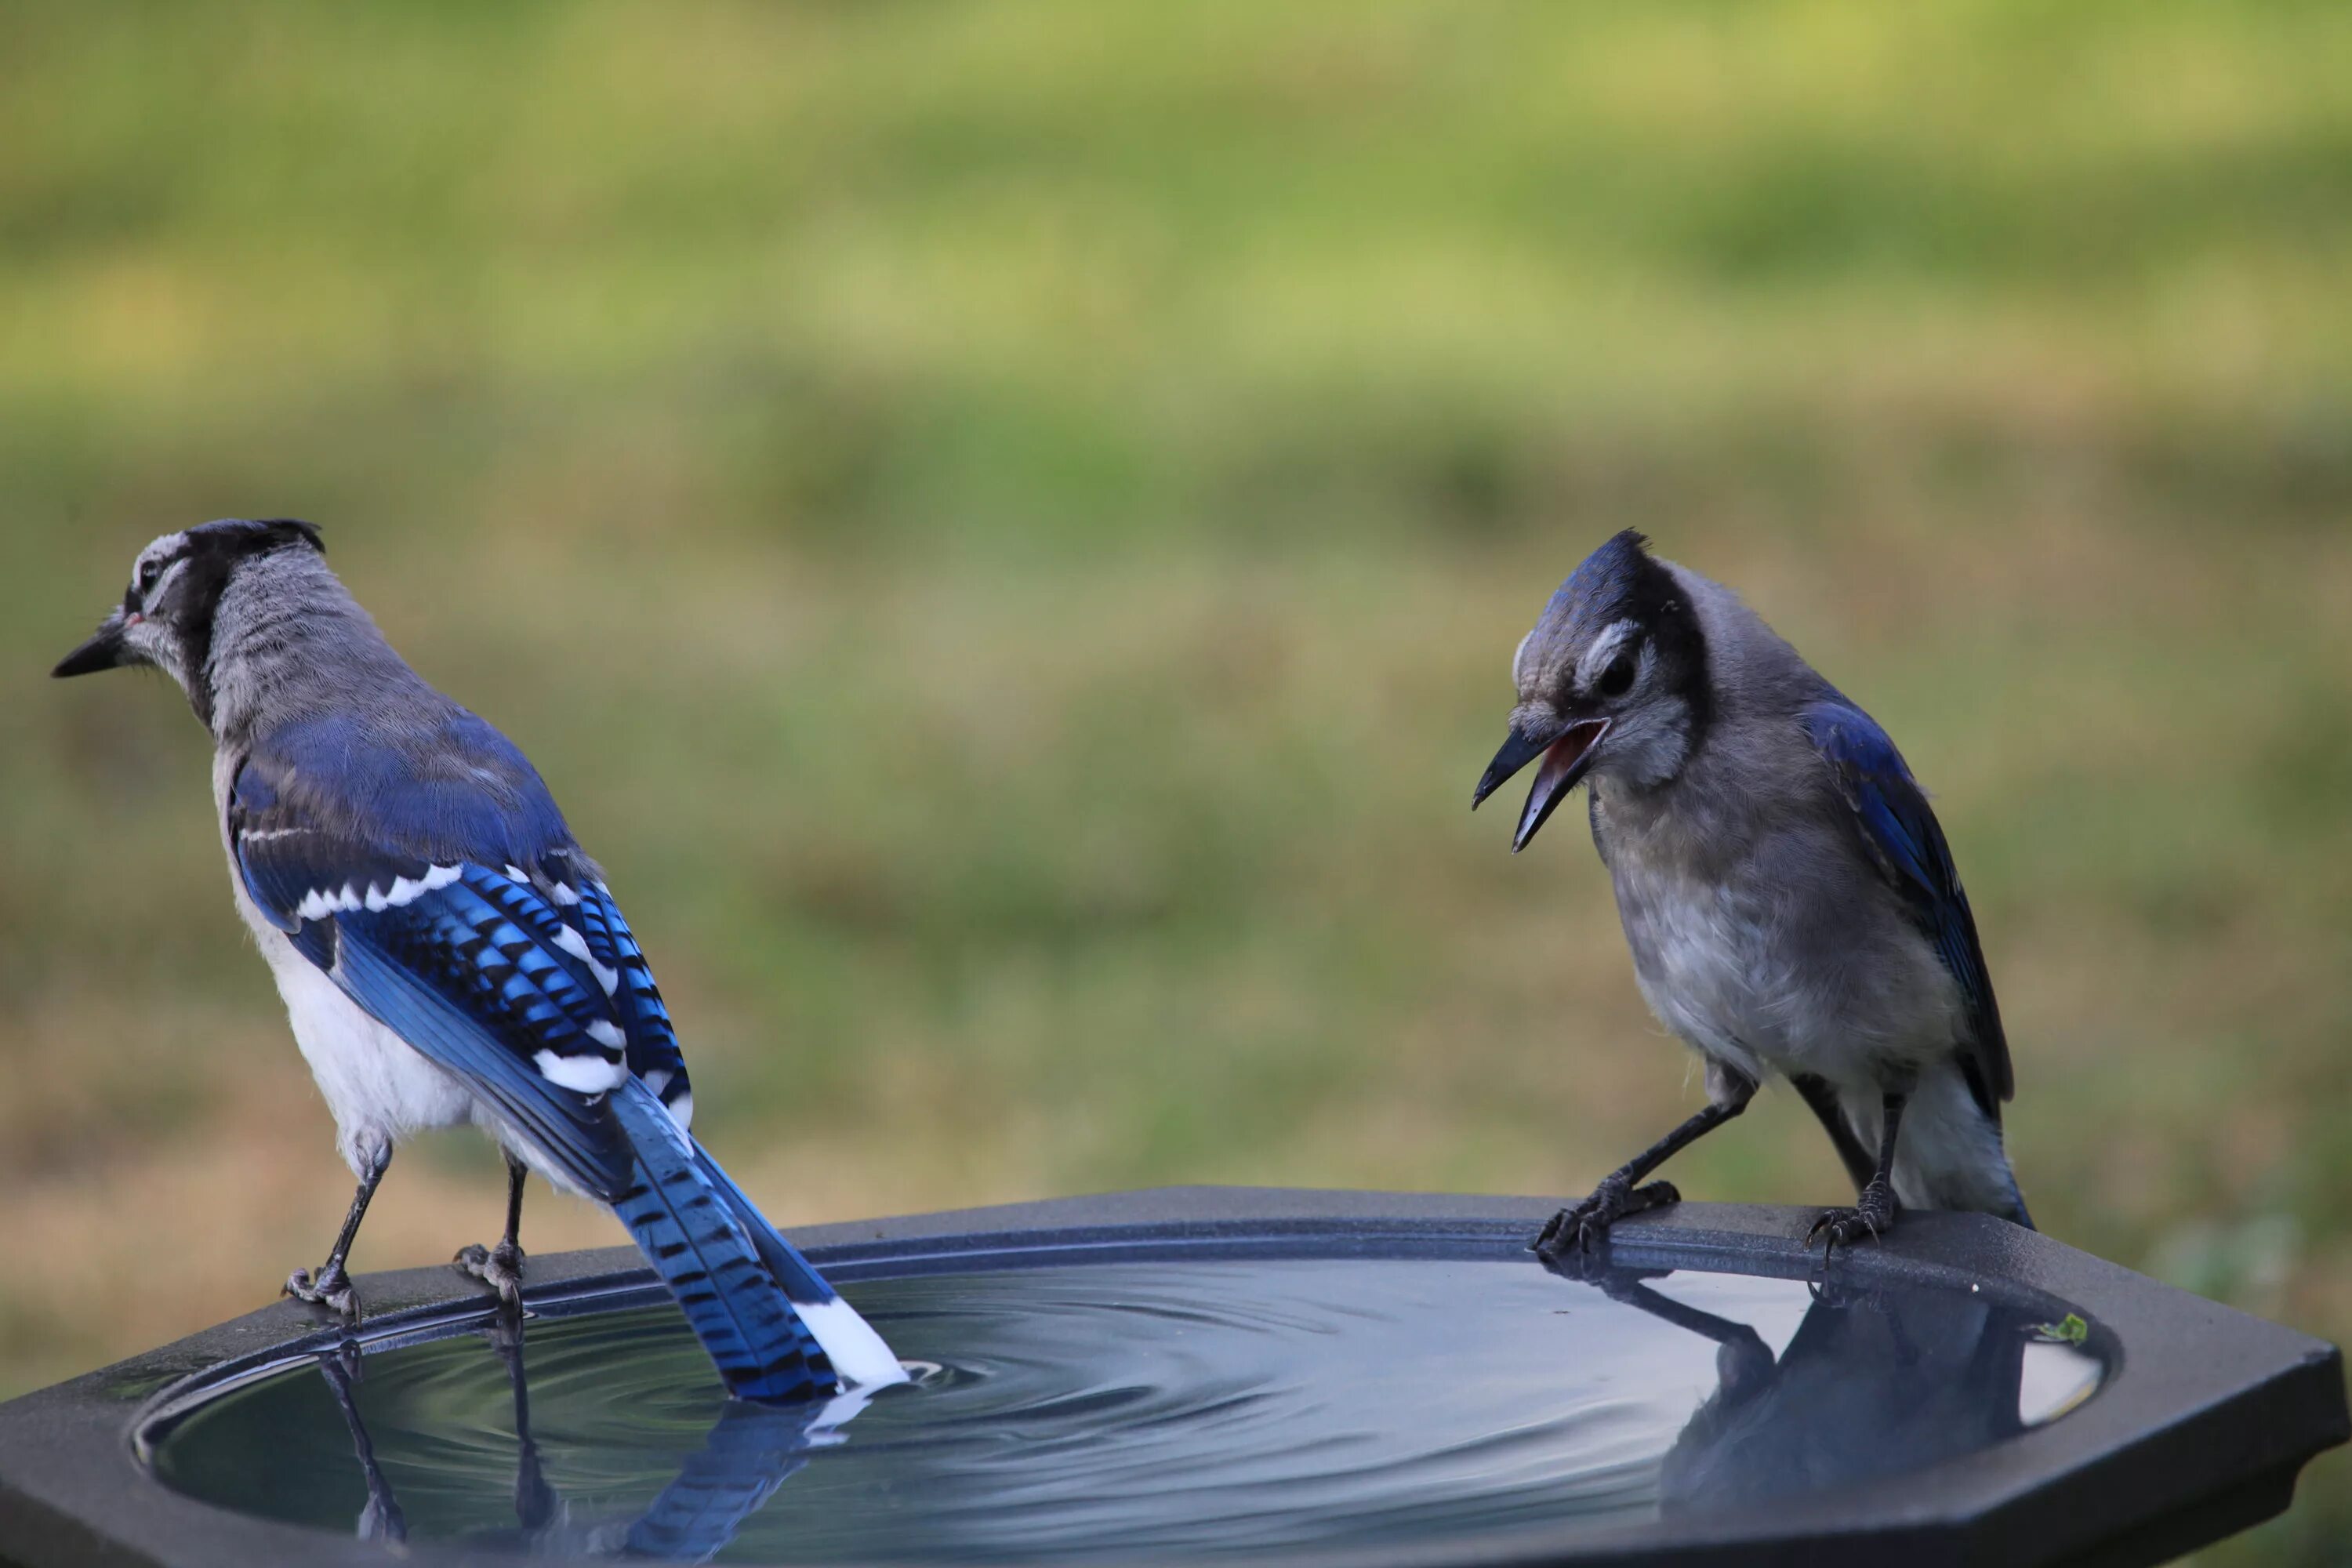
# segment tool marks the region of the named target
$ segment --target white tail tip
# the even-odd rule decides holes
[[[874,1389],[909,1381],[909,1374],[879,1334],[843,1299],[838,1296],[821,1304],[794,1303],[797,1309],[845,1384],[861,1389]]]

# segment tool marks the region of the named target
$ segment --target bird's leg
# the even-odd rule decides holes
[[[1817,1237],[1824,1241],[1825,1252],[1832,1252],[1841,1244],[1851,1245],[1867,1237],[1874,1238],[1893,1226],[1899,1210],[1890,1181],[1900,1121],[1909,1096],[1888,1090],[1882,1099],[1883,1123],[1875,1171],[1862,1190],[1856,1205],[1826,1209],[1817,1218],[1805,1239],[1808,1249]]]
[[[1679,1193],[1671,1183],[1662,1181],[1637,1186],[1658,1165],[1706,1132],[1742,1113],[1757,1089],[1755,1081],[1721,1063],[1710,1062],[1708,1071],[1710,1103],[1622,1167],[1603,1179],[1588,1198],[1554,1215],[1531,1247],[1539,1256],[1556,1259],[1573,1247],[1598,1247],[1612,1226],[1622,1217],[1679,1202]]]
[[[392,1155],[389,1143],[370,1153],[368,1167],[362,1174],[352,1205],[329,1257],[314,1276],[308,1268],[296,1268],[288,1278],[281,1293],[311,1303],[324,1305],[355,1325],[361,1321],[360,1306],[345,1268],[347,1256],[373,1196],[389,1166]]]
[[[477,1243],[462,1248],[453,1260],[457,1268],[494,1287],[507,1310],[519,1315],[521,1310],[522,1266],[526,1256],[519,1242],[520,1220],[528,1169],[511,1152],[503,1150],[509,1176],[509,1192],[505,1231],[499,1244],[488,1249]]]

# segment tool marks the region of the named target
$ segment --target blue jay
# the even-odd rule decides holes
[[[494,1248],[468,1247],[457,1260],[518,1309],[523,1256],[517,1235],[526,1171],[611,1205],[672,1291],[733,1394],[777,1403],[905,1380],[885,1342],[808,1265],[690,1135],[691,1091],[677,1037],[645,957],[605,886],[528,760],[493,727],[431,688],[396,654],[326,563],[318,531],[303,521],[224,520],[159,538],[140,553],[121,605],[53,673],[61,678],[142,664],[170,674],[215,738],[214,794],[236,905],[274,973],[297,1040],[332,1112],[358,1191],[323,1267],[290,1275],[285,1292],[358,1320],[345,1258],[396,1143],[416,1131],[473,1121],[499,1141],[509,1166],[506,1233]]]
[[[1666,1158],[1742,1110],[1768,1074],[1785,1076],[1822,1123],[1860,1194],[1857,1205],[1823,1212],[1811,1233],[1832,1248],[1888,1229],[1901,1206],[1977,1209],[2031,1225],[2003,1148],[2000,1108],[2014,1092],[2010,1056],[1971,911],[1936,816],[1888,735],[1723,586],[1652,554],[1640,533],[1626,530],[1601,545],[1564,582],[1513,657],[1517,699],[1508,735],[1475,789],[1474,806],[1531,763],[1538,764],[1513,839],[1523,849],[1577,784],[1588,781],[1591,832],[1611,879],[1640,989],[1655,1016],[1704,1058],[1709,1104],[1549,1222],[1536,1245],[1546,1257],[1595,1246],[1617,1218],[1678,1200],[1670,1183],[1642,1183]]]

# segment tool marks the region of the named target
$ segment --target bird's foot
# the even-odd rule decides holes
[[[1605,1178],[1589,1197],[1579,1204],[1560,1210],[1548,1222],[1530,1248],[1546,1259],[1558,1260],[1572,1251],[1591,1252],[1601,1247],[1612,1226],[1622,1217],[1679,1202],[1679,1192],[1670,1182],[1659,1181],[1636,1188],[1619,1174]]]
[[[298,1268],[289,1274],[280,1294],[327,1308],[356,1328],[362,1321],[361,1308],[352,1284],[341,1263],[335,1262],[321,1268],[315,1279],[310,1269]]]
[[[494,1247],[487,1248],[477,1243],[458,1250],[452,1262],[459,1270],[483,1281],[497,1291],[503,1306],[509,1311],[520,1314],[521,1308],[522,1268],[525,1258],[524,1250],[511,1240],[502,1240]]]
[[[1894,1226],[1899,1207],[1888,1184],[1874,1178],[1864,1190],[1855,1206],[1830,1208],[1822,1212],[1808,1233],[1804,1245],[1809,1250],[1816,1239],[1823,1241],[1825,1255],[1833,1252],[1841,1245],[1851,1246],[1867,1237],[1874,1240]]]

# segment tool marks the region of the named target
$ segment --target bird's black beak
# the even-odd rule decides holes
[[[123,610],[118,609],[112,612],[91,637],[62,659],[52,670],[52,677],[59,679],[84,675],[120,667],[126,662],[125,632],[131,623]]]
[[[1593,759],[1596,747],[1612,725],[1607,718],[1580,720],[1547,740],[1532,737],[1516,724],[1482,776],[1474,795],[1473,810],[1498,787],[1539,755],[1543,758],[1514,837],[1514,853],[1525,847],[1562,800],[1584,776]]]

